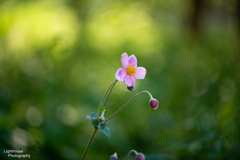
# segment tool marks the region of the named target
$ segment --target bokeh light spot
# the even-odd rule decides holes
[[[12,135],[13,145],[15,148],[22,147],[26,147],[28,143],[28,136],[26,131],[20,128],[15,128]]]
[[[89,24],[89,31],[92,37],[93,37],[91,43],[97,47],[98,49],[105,50],[113,49],[122,45],[127,44],[131,44],[138,51],[138,54],[145,53],[151,54],[154,50],[157,42],[156,36],[157,30],[154,25],[153,21],[150,15],[146,12],[145,7],[141,4],[132,4],[126,6],[122,4],[119,4],[115,6],[111,6],[111,10],[107,5],[103,10],[95,10],[97,16],[92,18],[92,20]],[[161,43],[158,43],[157,47],[161,46]],[[100,19],[98,14],[102,15]]]
[[[53,39],[58,38],[62,39],[65,43],[61,43],[61,48],[74,44],[80,26],[78,22],[77,17],[73,14],[71,10],[65,6],[61,5],[57,5],[52,1],[40,1],[42,2],[27,3],[23,3],[15,7],[5,7],[9,5],[6,4],[2,6],[0,17],[0,22],[2,21],[4,22],[4,26],[8,31],[6,36],[7,46],[8,50],[15,52],[24,51],[23,53],[32,49],[32,47],[41,47],[50,43]]]
[[[41,125],[43,121],[43,117],[42,113],[38,108],[34,107],[29,107],[27,110],[26,114],[26,118],[29,124],[34,125],[32,126],[37,126],[37,127]]]
[[[76,109],[69,105],[63,105],[59,107],[57,113],[58,118],[66,125],[71,126],[76,126],[79,122],[79,117]]]

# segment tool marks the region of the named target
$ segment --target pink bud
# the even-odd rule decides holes
[[[118,160],[117,153],[114,153],[114,154],[110,156],[110,160]]]
[[[145,157],[143,153],[138,153],[136,156],[136,160],[145,160]]]
[[[151,99],[150,102],[149,102],[151,107],[156,110],[158,108],[158,104],[159,104],[158,100],[154,99]]]

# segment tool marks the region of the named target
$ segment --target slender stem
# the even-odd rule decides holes
[[[99,110],[103,102],[105,97],[107,96],[107,97],[103,106],[105,106],[106,103],[112,90],[115,85],[117,81],[116,79],[110,86],[104,94],[104,95],[101,100],[100,104],[97,111],[97,115],[99,114]],[[87,153],[94,137],[96,133],[97,130],[96,127],[91,137],[85,150],[83,155],[82,160],[84,160]],[[100,115],[103,115],[105,111],[104,109],[103,114]]]
[[[91,137],[85,150],[83,155],[82,160],[84,160],[89,148],[94,137],[96,133],[97,130],[96,127]]]
[[[128,104],[134,99],[138,96],[143,93],[148,93],[148,94],[152,100],[152,98],[153,98],[151,94],[149,93],[151,92],[146,91],[142,91],[140,92],[134,96],[120,108],[111,116],[103,123],[100,125],[103,125],[107,122],[117,114]]]
[[[109,87],[106,92],[105,92],[103,97],[102,98],[97,111],[97,117],[99,114],[99,110],[103,102],[103,101],[110,89],[112,90],[113,87],[117,81],[116,79]],[[110,93],[109,92],[109,94],[110,94]]]
[[[106,99],[104,105],[103,103],[103,108],[105,106],[108,99],[111,93],[111,92],[115,85],[117,81],[118,80],[115,80],[112,86]]]
[[[137,156],[138,152],[135,150],[130,150],[126,158],[126,160],[128,160],[130,156],[130,155],[133,151]]]

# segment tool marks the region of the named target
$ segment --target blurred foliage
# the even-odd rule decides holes
[[[144,0],[123,1],[117,0],[93,0],[89,1],[65,0],[47,0],[43,1],[19,0],[0,0],[0,151],[0,159],[9,159],[3,149],[24,149],[24,153],[30,154],[32,159],[36,160],[49,159],[80,159],[94,129],[86,116],[96,111],[102,96],[109,86],[115,79],[115,72],[121,66],[120,59],[122,53],[135,54],[138,59],[138,65],[143,66],[148,70],[145,80],[137,80],[134,92],[128,91],[124,82],[118,82],[114,88],[106,107],[109,111],[107,117],[113,113],[135,94],[142,90],[148,90],[160,102],[159,107],[156,111],[149,107],[149,99],[148,95],[142,95],[129,105],[108,123],[111,133],[110,139],[101,132],[97,132],[86,158],[90,159],[107,160],[112,153],[117,152],[120,160],[124,160],[129,150],[134,149],[145,154],[147,160],[172,159],[240,159],[240,129],[239,125],[240,117],[240,48],[236,13],[238,0],[218,0],[204,1],[204,7],[202,12],[198,30],[192,30],[189,19],[194,11],[194,1],[188,0],[181,1],[175,0],[166,1]]]

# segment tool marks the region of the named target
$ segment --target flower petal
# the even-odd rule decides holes
[[[127,53],[123,53],[121,57],[121,62],[124,68],[127,68],[129,65],[129,61]]]
[[[121,82],[124,81],[125,77],[126,77],[127,73],[125,68],[119,68],[116,73],[115,76],[116,79]]]
[[[146,74],[146,69],[143,67],[136,67],[136,73],[134,75],[135,78],[138,79],[144,79]]]
[[[135,55],[131,55],[130,57],[129,55],[128,61],[129,59],[129,64],[130,64],[135,67],[137,67],[137,57],[136,59]]]
[[[125,80],[124,80],[126,85],[128,86],[128,87],[136,85],[135,84],[135,80],[134,76],[128,75],[126,75]]]

